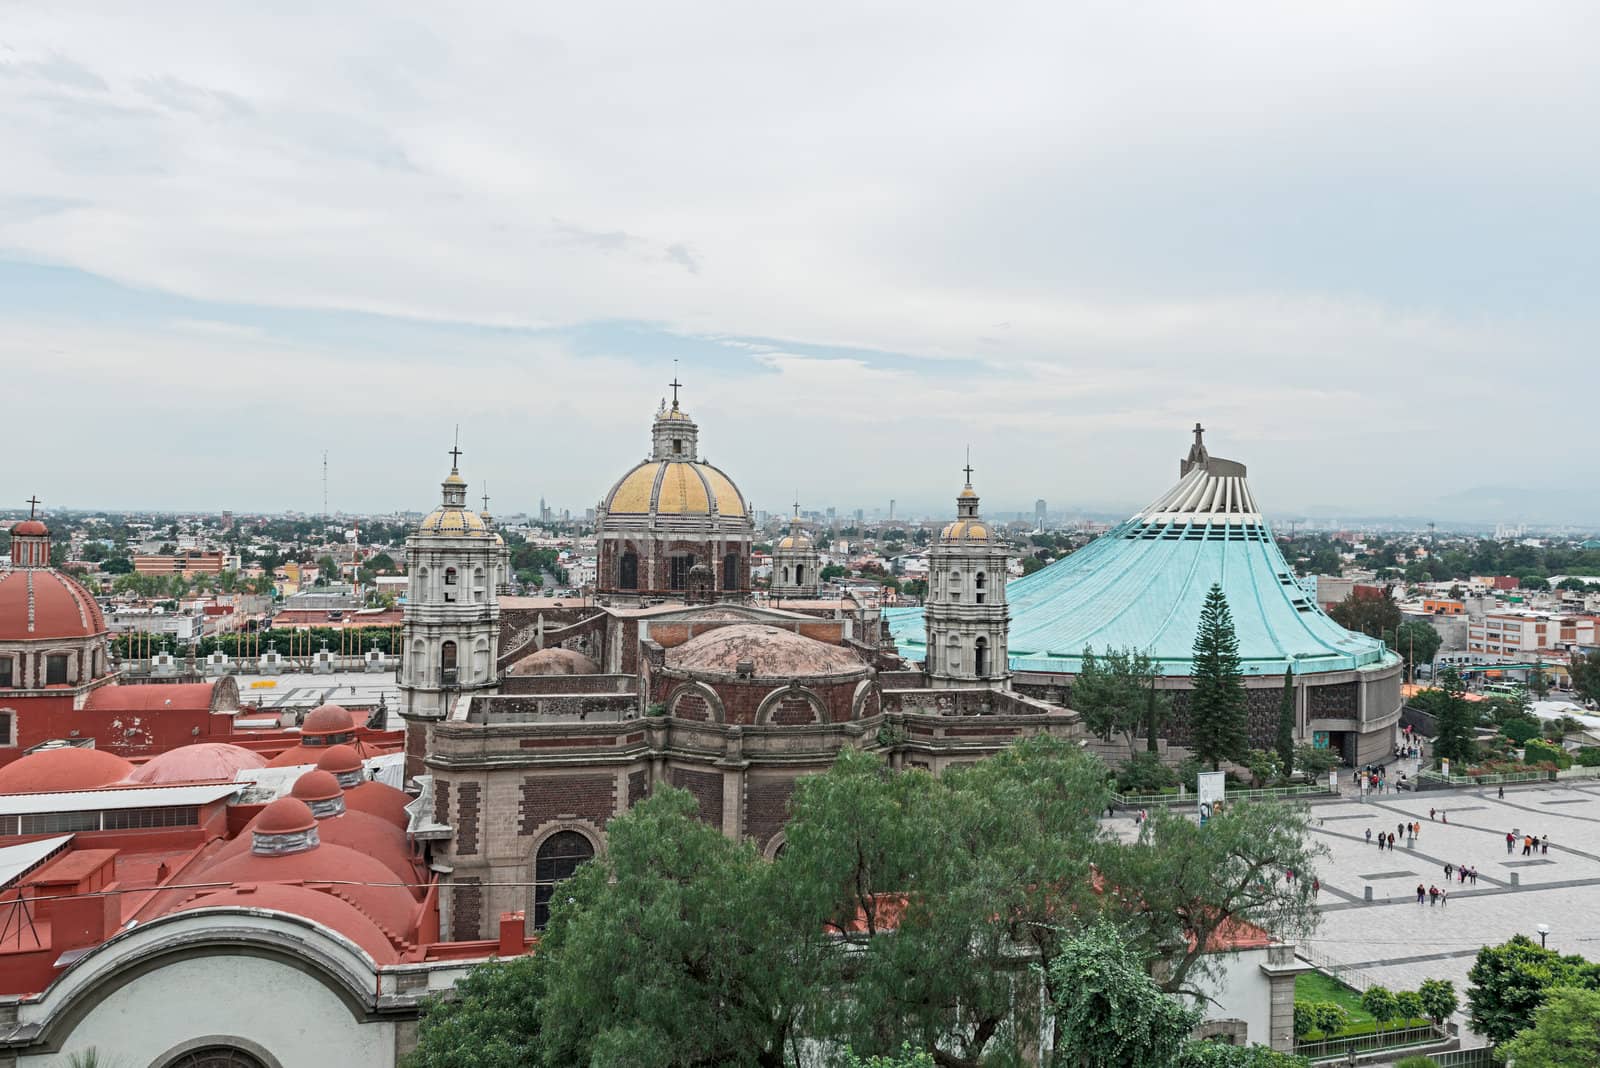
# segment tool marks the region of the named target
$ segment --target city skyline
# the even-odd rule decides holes
[[[1049,500],[1116,514],[1159,492],[1197,419],[1278,508],[1496,521],[1595,522],[1597,505],[1564,490],[1586,474],[1586,449],[1554,449],[1532,428],[1561,424],[1561,404],[1600,383],[1591,353],[1596,147],[1569,130],[1600,98],[1600,78],[1582,49],[1584,5],[1552,5],[1540,20],[1508,20],[1492,4],[1455,6],[1447,31],[1429,11],[1294,10],[1246,3],[1225,15],[1172,8],[1157,31],[1135,11],[1042,10],[1023,22],[940,9],[811,8],[803,26],[737,8],[634,12],[623,30],[590,14],[503,9],[467,25],[443,12],[319,14],[314,33],[246,12],[225,25],[190,19],[179,42],[158,17],[38,9],[16,13],[0,58],[0,115],[11,156],[0,180],[0,361],[28,405],[8,414],[12,433],[52,444],[10,497],[35,491],[94,506],[315,508],[321,452],[337,458],[336,494],[351,511],[426,505],[452,424],[463,424],[472,479],[503,499],[593,502],[648,447],[648,419],[678,364],[705,449],[759,505],[826,496],[849,469],[856,502],[896,498],[917,512],[949,498],[968,442],[986,502]]]

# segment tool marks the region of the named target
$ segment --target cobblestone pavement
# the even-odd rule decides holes
[[[327,702],[357,705],[364,708],[375,705],[381,696],[390,710],[396,713],[400,707],[400,695],[394,671],[379,673],[346,672],[323,675],[304,673],[286,673],[274,676],[235,675],[240,691],[241,713],[247,717],[258,707],[267,712],[289,709],[308,709]],[[271,687],[252,688],[252,683],[271,682]]]

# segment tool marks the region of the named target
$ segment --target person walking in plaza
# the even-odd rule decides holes
[[[1439,892],[1436,885],[1430,885],[1428,892],[1430,906],[1437,905]]]
[[[1387,836],[1389,849],[1392,851],[1395,845],[1395,836],[1391,834]]]
[[[1436,809],[1430,807],[1429,817],[1430,815],[1430,822],[1436,818]]]
[[[1423,905],[1426,895],[1426,888],[1419,882],[1416,892],[1418,906]]]
[[[1450,862],[1446,862],[1443,866],[1444,875],[1447,881],[1452,877],[1454,871],[1454,867]]]
[[[1314,899],[1319,896],[1320,890],[1320,879],[1314,876],[1311,886],[1312,895]]]
[[[1448,891],[1447,887],[1445,889],[1441,889],[1439,903],[1441,907],[1447,904],[1448,898]]]
[[[1370,827],[1366,829],[1365,834],[1367,842],[1370,844],[1372,840],[1372,831]]]
[[[1514,849],[1515,837],[1514,833],[1508,832],[1505,839],[1506,845],[1506,851],[1508,855],[1513,853]]]
[[[1548,855],[1549,847],[1549,837],[1545,836],[1542,841],[1541,846],[1541,853],[1546,856]]]
[[[1441,818],[1441,823],[1448,824],[1447,812],[1441,810],[1440,816]]]
[[[1397,824],[1397,834],[1403,836],[1405,832],[1406,824],[1402,823]]]
[[[1502,784],[1498,787],[1498,791],[1497,795],[1499,799],[1503,800],[1505,795],[1504,789],[1504,785]]]

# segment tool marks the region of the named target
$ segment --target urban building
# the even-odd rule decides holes
[[[957,518],[945,526],[928,552],[929,584],[923,615],[925,627],[925,668],[934,687],[963,686],[1005,687],[1010,676],[1008,656],[1007,548],[999,536],[979,515],[979,499],[971,483],[971,463],[965,468],[967,482],[956,498]]]

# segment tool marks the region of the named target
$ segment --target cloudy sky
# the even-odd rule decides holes
[[[0,507],[34,492],[59,505],[319,509],[324,449],[334,508],[429,507],[459,422],[467,477],[488,482],[496,510],[591,505],[648,446],[648,421],[677,365],[709,459],[729,469],[758,507],[780,509],[795,491],[813,505],[947,509],[968,442],[987,508],[1132,509],[1161,492],[1199,419],[1215,452],[1245,461],[1269,509],[1562,520],[1595,514],[1596,295],[1600,7],[1584,2],[1515,10],[1502,3],[830,3],[157,5],[0,2],[0,350],[10,462],[0,469]]]

